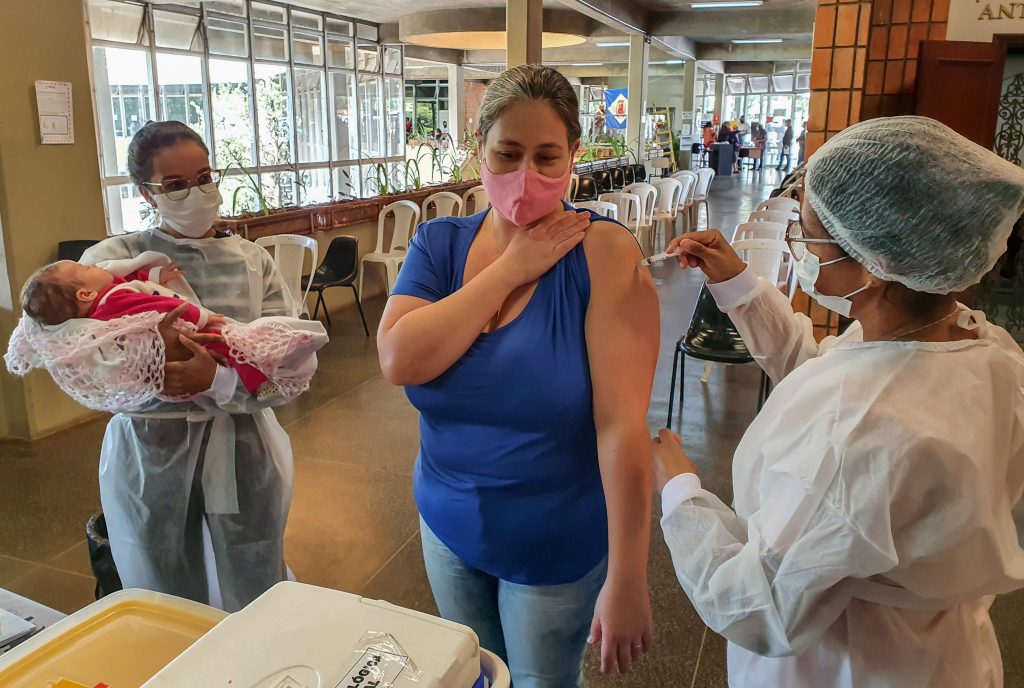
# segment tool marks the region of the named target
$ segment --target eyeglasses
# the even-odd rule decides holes
[[[168,200],[177,201],[184,200],[189,195],[191,188],[196,187],[203,193],[213,193],[217,189],[222,177],[222,172],[218,170],[208,170],[199,173],[192,178],[180,177],[172,177],[166,178],[160,182],[144,182],[143,186],[149,187],[153,192],[165,195]]]
[[[786,240],[792,255],[797,260],[802,260],[807,251],[805,244],[837,244],[836,241],[829,239],[822,239],[804,238],[802,226],[799,220],[792,220],[788,223],[786,235]]]

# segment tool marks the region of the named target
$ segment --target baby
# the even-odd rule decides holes
[[[24,314],[43,326],[58,326],[77,318],[110,321],[123,317],[153,312],[168,313],[184,303],[188,306],[180,319],[194,325],[202,333],[219,334],[228,321],[225,317],[189,302],[167,285],[175,283],[192,294],[179,269],[162,254],[144,254],[129,261],[112,261],[99,265],[85,265],[70,261],[60,261],[43,267],[30,277],[22,292],[22,305]],[[245,356],[245,362],[239,360],[237,342],[235,348],[222,341],[203,344],[206,349],[217,354],[235,370],[246,389],[262,402],[279,394],[278,386],[268,377],[269,368],[276,367],[279,361],[264,366],[264,371],[249,361],[260,356]],[[284,330],[288,338],[310,340],[312,336],[305,327],[288,332],[289,328],[279,328],[277,332]],[[306,356],[324,344],[303,346],[293,342],[290,350],[301,349]],[[245,325],[234,325],[235,330]]]

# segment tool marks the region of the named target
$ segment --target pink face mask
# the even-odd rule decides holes
[[[563,197],[571,176],[571,168],[567,168],[566,172],[561,178],[550,178],[533,170],[521,169],[503,174],[491,173],[485,159],[481,167],[481,180],[487,192],[489,201],[496,211],[519,227],[526,227],[551,212]]]

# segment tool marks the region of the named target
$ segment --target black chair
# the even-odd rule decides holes
[[[597,200],[599,194],[597,184],[595,178],[590,175],[580,175],[577,190],[573,201],[592,201]]]
[[[598,192],[599,193],[609,193],[613,191],[612,174],[606,170],[602,170],[594,173],[593,176],[595,180]]]
[[[622,189],[626,184],[624,171],[622,167],[616,167],[611,170],[612,184],[614,189]]]
[[[647,175],[646,166],[641,163],[632,164],[632,168],[634,173],[634,183],[639,182],[645,182],[647,179]]]
[[[624,176],[624,186],[631,185],[637,181],[635,177],[634,167],[631,165],[625,165],[622,169]]]
[[[687,355],[700,360],[729,364],[746,364],[754,361],[737,330],[726,314],[721,312],[708,288],[704,286],[700,291],[689,327],[685,335],[678,340],[675,346],[666,427],[671,429],[672,423],[677,375],[679,380],[679,406],[682,411],[684,396],[685,359]],[[771,391],[771,381],[762,369],[758,403],[759,412]]]
[[[367,338],[369,333],[364,314],[361,306],[359,293],[355,285],[359,267],[358,258],[358,239],[350,236],[339,236],[332,240],[323,261],[311,276],[302,278],[302,286],[304,290],[311,277],[310,290],[317,293],[317,299],[312,318],[317,319],[320,306],[323,305],[328,328],[331,328],[331,318],[322,294],[325,289],[333,287],[347,287],[352,289]]]
[[[58,242],[58,259],[61,260],[79,261],[86,250],[100,242],[96,240],[71,240]]]

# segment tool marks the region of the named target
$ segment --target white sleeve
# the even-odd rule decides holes
[[[755,275],[749,265],[740,275],[720,283],[707,285],[720,309],[729,316],[754,359],[776,385],[790,372],[804,362],[819,355],[821,345],[814,339],[812,322],[806,315],[794,312],[788,298],[776,287]]]
[[[706,625],[732,642],[764,657],[796,655],[817,641],[844,611],[850,599],[853,579],[864,578],[891,570],[896,564],[895,555],[873,546],[825,495],[812,490],[796,476],[778,471],[750,478],[763,481],[771,498],[745,522],[714,495],[700,488],[696,475],[676,487],[683,500],[672,507],[672,495],[667,488],[662,501],[672,508],[664,514],[661,524],[679,582]],[[801,464],[811,456],[797,459]]]

